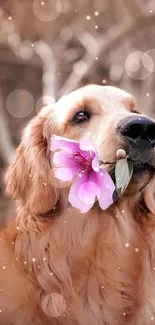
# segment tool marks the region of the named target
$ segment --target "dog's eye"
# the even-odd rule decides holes
[[[73,117],[71,121],[73,123],[77,124],[81,124],[89,120],[90,116],[87,112],[83,111],[78,111]]]

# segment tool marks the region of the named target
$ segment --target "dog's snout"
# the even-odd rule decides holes
[[[142,139],[147,140],[153,145],[155,145],[155,122],[152,120],[144,116],[139,116],[133,117],[134,116],[130,117],[124,118],[118,126],[118,128],[119,134],[120,134],[127,138],[131,144],[132,143],[134,142],[138,139]]]

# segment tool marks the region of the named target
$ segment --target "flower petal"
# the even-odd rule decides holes
[[[83,151],[94,151],[92,152],[96,153],[96,151],[90,140],[87,138],[83,138],[80,142],[80,149]]]
[[[66,167],[60,167],[58,168],[53,168],[54,176],[60,180],[64,181],[68,181],[72,180],[75,176],[71,170],[70,168]]]
[[[54,153],[51,159],[51,166],[53,169],[55,177],[61,180],[65,181],[69,181],[73,179],[78,173],[80,170],[76,165],[74,161],[68,152],[60,151]]]
[[[96,154],[92,161],[92,169],[97,172],[100,170],[99,163],[99,159],[97,154]]]
[[[93,171],[92,171],[83,182],[80,186],[78,193],[80,198],[84,203],[89,204],[94,204],[96,196],[100,194],[100,188],[97,183],[96,173]]]
[[[80,209],[81,213],[87,213],[92,207],[94,203],[94,201],[88,204],[81,200],[79,193],[79,188],[80,190],[81,185],[83,185],[87,180],[88,179],[86,174],[85,174],[81,176],[83,177],[78,177],[75,181],[71,187],[69,195],[69,201],[71,204],[73,206],[78,209]]]
[[[100,194],[97,194],[98,200],[99,200],[99,204],[100,206],[103,210],[108,208],[113,202],[113,195],[115,188],[115,186],[110,176],[106,171],[101,168],[100,167],[100,171],[97,176],[98,178],[98,184],[100,187]]]
[[[80,142],[80,149],[84,151],[89,151],[93,152],[91,153],[88,152],[89,155],[93,157],[92,162],[92,167],[94,171],[99,171],[99,160],[98,155],[96,150],[89,139],[87,138],[83,138]]]
[[[51,140],[51,145],[50,150],[53,151],[60,149],[62,149],[70,153],[72,153],[76,151],[79,151],[79,142],[62,137],[56,135],[52,135]]]
[[[57,167],[61,166],[59,167],[61,167],[65,165],[66,166],[70,167],[71,165],[71,168],[74,164],[74,162],[69,153],[62,150],[60,151],[58,151],[53,154],[53,164]]]

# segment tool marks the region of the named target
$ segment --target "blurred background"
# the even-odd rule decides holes
[[[27,123],[44,105],[52,103],[66,93],[72,90],[89,83],[96,83],[102,85],[114,85],[122,88],[134,94],[141,111],[155,118],[155,0],[0,0],[0,228],[14,215],[12,203],[4,196],[4,173],[6,168],[11,161],[14,152],[20,141],[23,128]]]

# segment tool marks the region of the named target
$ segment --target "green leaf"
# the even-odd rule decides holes
[[[117,161],[115,168],[115,174],[116,184],[116,188],[117,192],[119,191],[120,194],[120,188],[121,190],[121,194],[125,191],[131,179],[133,172],[133,165],[132,161],[128,161],[126,157],[125,159],[121,159]]]

